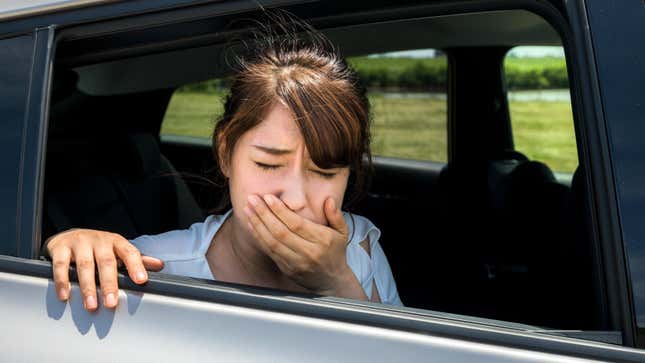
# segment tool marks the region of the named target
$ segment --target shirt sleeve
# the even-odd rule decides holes
[[[186,260],[204,255],[204,248],[207,248],[214,233],[217,229],[217,222],[215,219],[219,216],[209,216],[204,222],[194,223],[188,229],[171,231],[155,235],[143,235],[129,241],[139,249],[142,254],[158,258],[164,260]]]

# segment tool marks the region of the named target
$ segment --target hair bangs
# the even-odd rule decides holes
[[[303,80],[292,74],[287,80],[278,85],[278,96],[291,111],[302,134],[311,159],[319,167],[324,169],[349,166],[355,168],[361,161],[363,150],[361,143],[361,132],[362,124],[368,117],[359,105],[351,103],[352,97],[346,97],[348,90],[344,88],[342,83],[318,77]]]

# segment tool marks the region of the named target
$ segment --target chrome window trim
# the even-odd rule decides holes
[[[13,19],[45,14],[63,10],[71,10],[94,5],[121,2],[125,0],[53,0],[31,1],[23,1],[15,0],[7,4],[0,5],[0,22]]]

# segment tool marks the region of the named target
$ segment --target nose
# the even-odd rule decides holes
[[[307,203],[306,197],[305,184],[305,180],[300,176],[293,176],[290,180],[285,183],[279,196],[278,197],[286,204],[288,208],[295,212],[299,212],[305,208]]]

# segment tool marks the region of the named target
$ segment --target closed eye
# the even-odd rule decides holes
[[[324,172],[319,170],[311,170],[314,172],[324,178],[329,179],[333,178],[337,173]]]
[[[257,162],[254,163],[260,168],[264,170],[273,170],[277,169],[282,166],[281,165],[275,164],[268,164]]]

